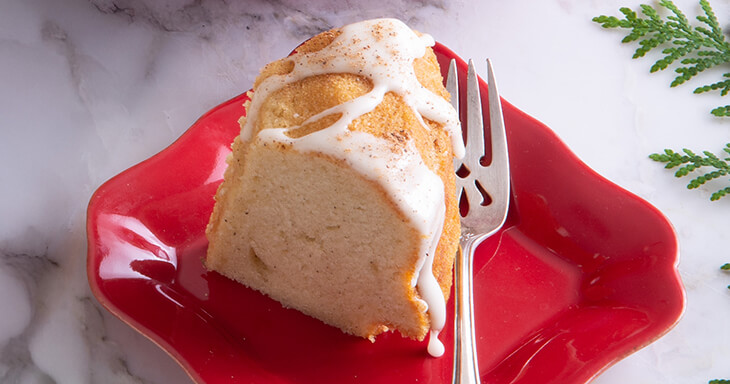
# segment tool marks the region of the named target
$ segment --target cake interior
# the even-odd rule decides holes
[[[283,146],[275,151],[262,145],[252,145],[247,150],[246,162],[231,179],[236,181],[226,186],[224,202],[233,207],[246,207],[239,215],[227,215],[214,235],[220,239],[211,243],[230,252],[211,251],[207,266],[264,293],[287,306],[294,306],[301,311],[352,334],[371,337],[390,328],[399,329],[402,334],[419,339],[423,337],[422,325],[427,323],[424,305],[420,300],[414,300],[416,293],[412,283],[420,238],[377,184],[364,178],[341,161],[325,156],[300,152]]]

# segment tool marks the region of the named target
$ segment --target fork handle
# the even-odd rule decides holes
[[[462,249],[455,265],[455,349],[453,375],[453,384],[481,384],[479,372],[474,329],[473,300],[473,261],[475,248],[485,236],[478,236],[463,234]]]

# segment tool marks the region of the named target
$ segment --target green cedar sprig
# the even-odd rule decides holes
[[[681,153],[676,152],[670,149],[665,149],[663,153],[655,153],[648,156],[655,161],[665,163],[665,168],[669,169],[679,167],[674,174],[678,178],[687,176],[694,171],[703,172],[692,179],[691,179],[687,186],[688,189],[695,189],[703,185],[709,181],[730,175],[730,157],[720,158],[709,151],[703,151],[703,155],[699,155],[688,149],[683,149]],[[727,195],[730,195],[730,185],[717,190],[711,195],[710,200],[715,201]],[[722,149],[730,156],[730,142]]]
[[[730,384],[730,380],[722,379],[714,379],[716,380],[711,380],[707,383],[710,384]]]
[[[657,3],[671,12],[663,19],[657,10],[649,5],[640,5],[641,13],[646,17],[641,17],[634,11],[625,7],[619,8],[624,17],[620,19],[614,16],[599,16],[591,19],[605,28],[621,28],[631,30],[623,39],[622,43],[638,42],[639,45],[632,58],[639,58],[656,48],[660,48],[663,56],[651,66],[650,73],[666,69],[671,65],[677,65],[674,71],[678,74],[669,86],[673,87],[683,84],[709,68],[730,63],[730,46],[708,1],[700,0],[700,5],[704,13],[696,18],[702,25],[693,27],[682,11],[671,0],[661,0]],[[703,93],[718,90],[723,97],[730,92],[730,72],[723,74],[724,80],[695,88],[694,93]],[[714,116],[730,116],[730,105],[716,107],[711,112]]]

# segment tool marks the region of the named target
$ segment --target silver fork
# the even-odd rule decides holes
[[[480,160],[485,155],[483,121],[478,80],[472,59],[469,63],[467,82],[467,139],[464,159],[454,161],[455,171],[459,171],[462,166],[468,170],[468,175],[464,175],[462,170],[456,178],[457,191],[461,199],[463,190],[468,203],[468,212],[461,220],[462,229],[460,243],[462,250],[456,261],[455,268],[455,337],[453,383],[464,384],[480,383],[474,330],[473,299],[473,262],[475,249],[482,241],[493,234],[503,226],[507,215],[510,193],[510,177],[507,145],[501,105],[493,72],[491,61],[487,58],[489,111],[491,139],[491,163],[487,166],[482,166]],[[457,111],[459,110],[458,83],[455,61],[451,60],[446,87],[451,94],[452,103]]]

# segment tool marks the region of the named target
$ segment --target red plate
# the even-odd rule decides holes
[[[447,348],[444,358],[428,357],[424,345],[390,333],[380,336],[375,343],[344,334],[215,273],[206,272],[201,262],[208,244],[203,232],[214,204],[213,195],[221,180],[230,144],[239,131],[237,120],[243,113],[244,94],[209,111],[167,149],[105,183],[95,192],[88,207],[88,277],[93,292],[104,307],[169,352],[197,383],[451,383],[453,328],[448,326],[441,336]],[[482,379],[487,383],[585,383],[613,363],[658,338],[676,323],[684,308],[684,295],[677,271],[677,241],[671,225],[663,215],[646,202],[602,178],[575,157],[551,130],[505,101],[504,112],[509,144],[513,189],[512,206],[506,227],[477,249],[475,272],[476,331]],[[444,69],[449,59],[456,57],[463,80],[466,66],[454,53],[437,43],[435,50]],[[453,322],[453,302],[449,302],[449,323]]]

